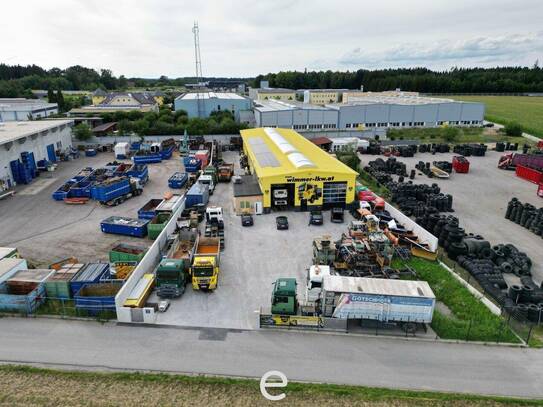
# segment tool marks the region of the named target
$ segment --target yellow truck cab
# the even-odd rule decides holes
[[[220,242],[219,238],[208,237],[210,238],[200,238],[195,251],[191,268],[192,286],[194,290],[198,290],[211,291],[217,288],[219,272],[220,250]]]

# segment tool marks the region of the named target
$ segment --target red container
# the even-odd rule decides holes
[[[375,200],[376,199],[376,195],[371,191],[369,190],[365,190],[363,191],[359,191],[358,194],[358,199],[359,201],[363,201],[370,202]]]
[[[468,160],[465,157],[461,156],[455,156],[452,161],[452,165],[455,172],[460,173],[468,173],[470,164]]]
[[[541,184],[540,182],[537,193],[538,196],[543,198],[543,181]]]
[[[539,184],[543,182],[543,173],[540,171],[520,165],[516,165],[516,174],[517,176],[527,180],[534,183]]]

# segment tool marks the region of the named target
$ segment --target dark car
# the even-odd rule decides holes
[[[310,224],[315,225],[323,225],[324,219],[321,211],[311,211],[310,214],[310,221],[309,219]]]
[[[249,214],[245,214],[241,216],[241,220],[242,226],[246,227],[247,226],[253,226],[254,223],[252,215]]]
[[[285,216],[280,216],[276,217],[276,222],[277,230],[287,230],[289,229],[288,218]]]
[[[343,223],[344,221],[344,212],[343,208],[335,207],[334,206],[331,210],[331,222],[336,223]]]

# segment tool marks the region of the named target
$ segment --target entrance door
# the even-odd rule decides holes
[[[256,216],[257,215],[261,215],[263,212],[263,205],[261,201],[256,201],[254,204],[254,208]]]
[[[53,144],[49,144],[51,145],[47,145],[46,149],[47,149],[48,160],[52,162],[56,162],[56,158],[55,149]]]

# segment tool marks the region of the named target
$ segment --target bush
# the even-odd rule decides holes
[[[452,142],[456,140],[458,137],[460,132],[458,128],[454,127],[445,127],[443,131],[443,136],[444,140],[448,142]]]
[[[85,123],[82,123],[74,127],[74,131],[73,132],[76,138],[77,139],[81,141],[85,141],[90,139],[93,135],[91,130],[89,126]]]
[[[509,123],[505,125],[505,132],[507,136],[514,137],[518,137],[522,136],[523,131],[521,126],[519,123],[515,122],[509,122]]]

